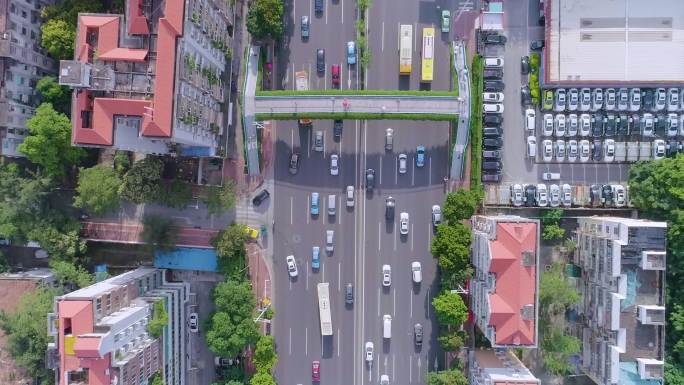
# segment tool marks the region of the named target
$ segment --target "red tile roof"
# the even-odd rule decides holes
[[[496,328],[496,344],[505,345],[536,345],[536,335],[535,320],[522,320],[521,311],[524,305],[531,304],[536,305],[536,266],[523,267],[522,258],[523,251],[531,251],[536,253],[537,233],[537,224],[533,222],[518,223],[508,222],[497,222],[497,239],[490,241],[492,259],[489,271],[496,274],[496,292],[491,294],[489,298],[491,311],[490,324]]]
[[[129,0],[128,3],[129,8],[128,9],[128,33],[134,35],[149,35],[148,20],[144,15],[142,11],[142,0]]]

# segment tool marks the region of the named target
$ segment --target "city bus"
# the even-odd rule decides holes
[[[323,336],[332,336],[333,334],[330,305],[329,290],[329,283],[319,283],[317,286],[318,297],[319,311],[321,334]]]
[[[435,33],[434,28],[424,28],[423,31],[422,56],[421,75],[421,82],[431,82],[433,79],[434,46],[434,35]]]
[[[412,25],[400,25],[399,36],[399,71],[400,75],[410,75],[411,71],[412,61],[412,49],[413,51],[412,42],[413,38],[412,33]]]

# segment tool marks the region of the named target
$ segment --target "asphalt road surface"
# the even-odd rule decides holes
[[[280,384],[305,384],[311,382],[311,361],[321,360],[321,383],[345,385],[377,383],[381,374],[388,374],[393,382],[396,377],[406,384],[422,384],[427,369],[434,370],[435,361],[443,368],[443,354],[436,341],[437,333],[432,327],[434,317],[430,302],[437,289],[435,261],[428,251],[432,234],[430,206],[442,203],[444,196],[443,176],[447,173],[448,130],[445,123],[426,125],[421,123],[401,121],[380,121],[368,122],[346,121],[341,140],[334,141],[331,121],[315,121],[313,131],[323,130],[325,134],[325,150],[319,153],[311,148],[311,130],[298,128],[295,122],[280,121],[277,128],[274,204],[274,272],[275,312],[274,328],[279,356],[276,376]],[[321,339],[316,288],[318,282],[328,282],[330,286],[333,338]],[[288,277],[285,261],[287,254],[296,256],[299,274],[293,281]],[[292,149],[302,155],[299,170],[295,176],[288,173],[288,161]],[[414,260],[422,263],[423,282],[415,286],[411,280],[410,266]],[[395,221],[385,221],[385,198],[390,195],[396,199]],[[398,222],[401,211],[410,214],[410,230],[407,236],[399,235]],[[392,285],[388,288],[382,288],[381,267],[384,263],[392,266]],[[423,324],[425,339],[422,347],[414,346],[413,327],[417,322]],[[392,316],[392,338],[382,339],[382,318],[385,313]],[[376,174],[376,188],[366,193],[364,171],[372,167]],[[311,246],[321,246],[321,267],[315,271],[311,268]],[[415,168],[415,147],[420,144],[426,147],[425,167]],[[331,153],[340,154],[340,172],[338,176],[330,176],[329,161]],[[331,255],[325,252],[325,230],[335,230],[335,249]],[[375,345],[374,361],[370,366],[364,361],[363,347],[367,340]],[[347,283],[354,284],[355,300],[353,306],[344,306],[344,288]],[[345,208],[344,191],[347,185],[355,186],[355,207]],[[320,193],[320,215],[310,216],[310,193]],[[384,150],[385,130],[388,126],[394,129],[394,152]],[[409,161],[406,173],[399,175],[397,168],[397,155],[406,152]],[[329,194],[336,194],[337,212],[334,217],[327,214]]]

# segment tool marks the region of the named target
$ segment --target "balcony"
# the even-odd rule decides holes
[[[665,306],[649,305],[638,305],[638,319],[642,324],[649,325],[665,325]]]
[[[640,267],[644,270],[665,270],[665,252],[659,251],[643,251],[641,256]]]

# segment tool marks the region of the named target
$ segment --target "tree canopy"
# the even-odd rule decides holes
[[[438,225],[436,233],[432,240],[431,248],[431,252],[434,257],[438,259],[438,263],[442,271],[446,273],[457,272],[466,270],[469,265],[469,259],[471,236],[470,229],[460,223],[457,222],[452,224],[442,224]]]
[[[570,283],[565,276],[563,269],[563,265],[559,262],[554,262],[549,270],[542,272],[540,282],[539,295],[540,309],[550,315],[556,315],[565,310],[566,308],[579,302],[579,295],[576,289]]]
[[[163,299],[160,299],[154,302],[153,308],[153,312],[152,317],[150,321],[147,326],[147,330],[149,334],[155,338],[159,338],[162,334],[163,330],[169,323],[169,318],[165,308]]]
[[[475,210],[480,200],[480,194],[476,192],[459,188],[457,191],[449,193],[446,198],[444,205],[443,212],[444,219],[449,223],[452,224],[468,219],[475,213]]]
[[[66,60],[73,59],[74,55],[74,43],[76,39],[76,28],[68,24],[66,21],[57,19],[49,19],[41,26],[41,46],[46,49],[51,56],[58,60]]]
[[[155,157],[149,156],[139,161],[134,163],[128,172],[124,175],[122,184],[119,189],[119,197],[138,204],[156,200],[160,191],[160,184],[163,168],[163,162]]]
[[[276,385],[276,383],[274,379],[270,373],[264,372],[257,372],[250,380],[250,385]]]
[[[204,202],[207,206],[207,211],[211,214],[221,215],[227,210],[231,209],[235,206],[236,200],[235,183],[231,180],[227,180],[222,187],[213,186],[207,187],[207,196],[204,200]]]
[[[445,325],[460,326],[467,318],[468,310],[460,295],[456,293],[453,293],[446,291],[441,294],[433,298],[432,302],[435,312],[435,316],[440,324]]]
[[[71,146],[71,123],[68,117],[55,111],[50,103],[43,103],[37,108],[33,117],[26,122],[30,134],[19,147],[19,151],[24,154],[31,161],[43,167],[48,174],[57,177],[65,176],[66,167],[77,163],[86,154],[82,148]]]
[[[245,231],[244,225],[233,223],[227,228],[219,233],[213,241],[218,257],[218,264],[219,270],[224,274],[230,274],[238,270],[242,269],[245,263],[246,252],[245,245],[247,238]]]
[[[71,291],[88,286],[94,283],[94,276],[87,271],[87,270],[68,261],[63,261],[55,259],[51,259],[49,263],[51,269],[54,274],[58,284],[66,289],[66,291]]]
[[[255,0],[249,8],[247,16],[247,29],[252,36],[258,39],[270,38],[276,40],[282,36],[284,30],[283,23],[284,5],[282,0]]]
[[[91,213],[95,215],[102,215],[117,209],[120,205],[120,201],[118,191],[122,182],[118,174],[111,167],[101,164],[89,168],[80,168],[78,179],[78,185],[76,190],[78,194],[74,199],[74,206],[86,209]]]
[[[656,161],[644,162],[638,162],[631,166],[629,172],[629,189],[630,201],[647,215],[654,215],[668,218],[671,211],[684,209],[684,156],[679,155],[675,158],[668,158]]]
[[[39,93],[42,101],[52,104],[52,105],[55,110],[68,116],[70,115],[71,97],[71,91],[68,87],[60,85],[55,77],[51,76],[46,76],[37,81],[36,89]]]
[[[571,356],[579,352],[582,344],[578,338],[564,333],[563,329],[554,324],[542,332],[543,336],[541,346],[541,353],[544,366],[552,373],[556,375],[563,375],[572,373],[574,366],[570,360]]]
[[[175,179],[168,183],[162,184],[162,192],[160,193],[158,201],[162,204],[169,207],[173,207],[179,209],[185,209],[192,199],[192,189],[190,184],[181,180]]]
[[[460,370],[445,370],[443,371],[431,372],[427,372],[426,377],[426,385],[468,385],[468,380]]]
[[[172,219],[160,215],[150,214],[143,217],[143,230],[141,236],[144,242],[152,246],[161,251],[170,251],[176,249],[176,245],[179,228],[175,224]]]
[[[213,294],[216,311],[210,319],[206,338],[209,349],[216,354],[223,357],[236,357],[246,345],[256,342],[259,337],[258,328],[253,319],[256,301],[249,282],[229,280],[217,285]]]
[[[262,335],[257,342],[252,359],[257,371],[263,371],[270,372],[277,362],[278,358],[275,349],[274,337],[270,335]]]

